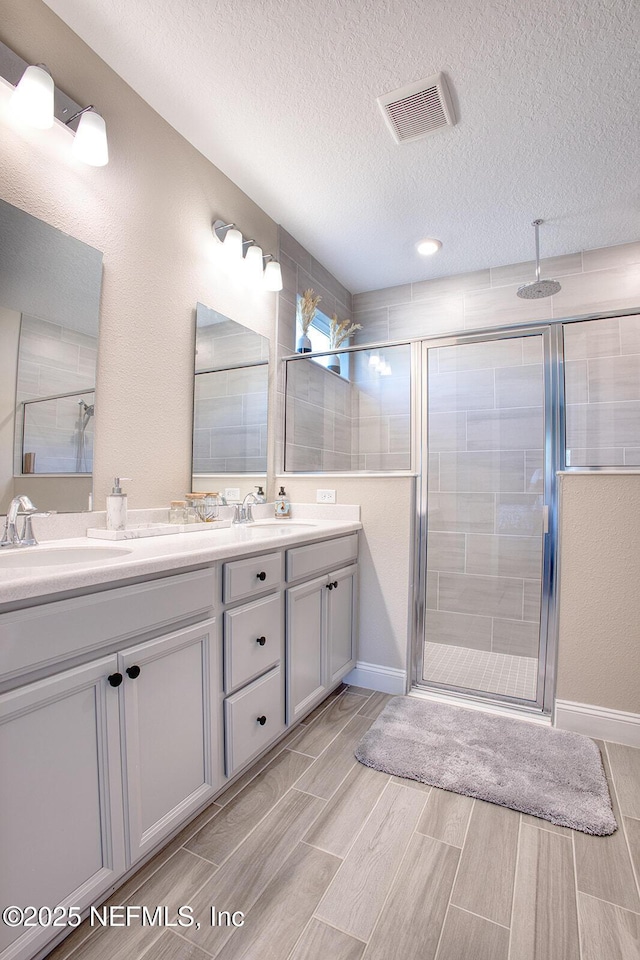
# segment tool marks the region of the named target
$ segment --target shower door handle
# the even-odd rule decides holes
[[[543,534],[549,534],[549,506],[545,504],[543,507]]]

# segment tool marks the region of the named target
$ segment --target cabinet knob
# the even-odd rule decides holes
[[[117,687],[123,682],[123,677],[121,673],[117,672],[108,676],[108,680],[109,684],[113,687]]]
[[[338,581],[334,581],[333,584],[333,588],[338,588]]]
[[[141,670],[138,665],[133,665],[125,669],[128,676],[132,679],[136,679],[140,674]]]
[[[256,638],[256,642],[261,646],[264,646],[266,642],[266,638],[265,636],[261,636],[261,637]]]
[[[257,574],[257,578],[261,581],[265,581],[266,579],[266,572],[262,571],[258,573]]]
[[[257,722],[263,727],[266,723],[267,717],[265,715],[257,717]]]
[[[332,590],[334,585],[332,584],[334,583],[330,582],[326,584],[326,587],[328,590]]]

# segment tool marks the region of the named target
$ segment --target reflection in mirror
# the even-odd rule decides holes
[[[26,493],[40,510],[79,511],[86,509],[92,486],[93,439],[98,323],[103,253],[0,200],[0,513],[5,512],[13,496]]]
[[[254,487],[245,483],[250,475],[266,483],[267,445],[268,374],[269,339],[199,303],[196,310],[196,338],[193,447],[193,486],[194,490],[237,488],[243,493]]]

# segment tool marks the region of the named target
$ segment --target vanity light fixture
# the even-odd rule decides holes
[[[442,246],[442,242],[440,240],[433,238],[425,238],[416,244],[416,248],[419,254],[423,256],[429,256],[434,254],[440,250]]]
[[[232,257],[237,257],[238,263],[245,262],[247,274],[263,284],[264,289],[276,292],[282,290],[283,286],[282,275],[280,265],[272,254],[264,255],[261,247],[253,240],[244,240],[242,234],[234,223],[227,223],[220,219],[215,219],[212,225],[212,232],[214,236],[230,252]]]
[[[242,245],[247,247],[244,257],[248,272],[258,281],[262,280],[263,264],[263,252],[261,247],[253,241],[247,241]]]
[[[28,65],[10,98],[10,109],[12,114],[28,125],[38,129],[48,129],[52,127],[54,122],[54,85],[53,78],[44,64]]]
[[[264,272],[264,285],[267,290],[277,292],[283,289],[283,284],[280,264],[272,255],[262,258],[267,261]]]
[[[108,146],[106,134],[106,125],[103,117],[96,112],[93,105],[89,105],[66,122],[67,125],[79,117],[79,122],[72,146],[72,151],[77,158],[90,165],[97,166],[105,166],[108,162]]]
[[[54,120],[60,121],[73,135],[72,153],[80,160],[93,166],[104,166],[108,161],[108,151],[105,122],[92,105],[83,108],[55,86],[52,76],[44,64],[30,65],[0,41],[0,77],[14,87],[10,101],[10,112],[24,123],[39,129],[50,129],[54,124]],[[77,131],[70,124],[79,120]]]

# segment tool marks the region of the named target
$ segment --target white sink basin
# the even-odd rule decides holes
[[[0,551],[0,568],[21,567],[45,567],[67,564],[88,564],[107,560],[122,559],[131,554],[131,549],[119,547],[104,547],[79,545],[67,547],[49,547],[45,545],[33,547],[8,547]]]

